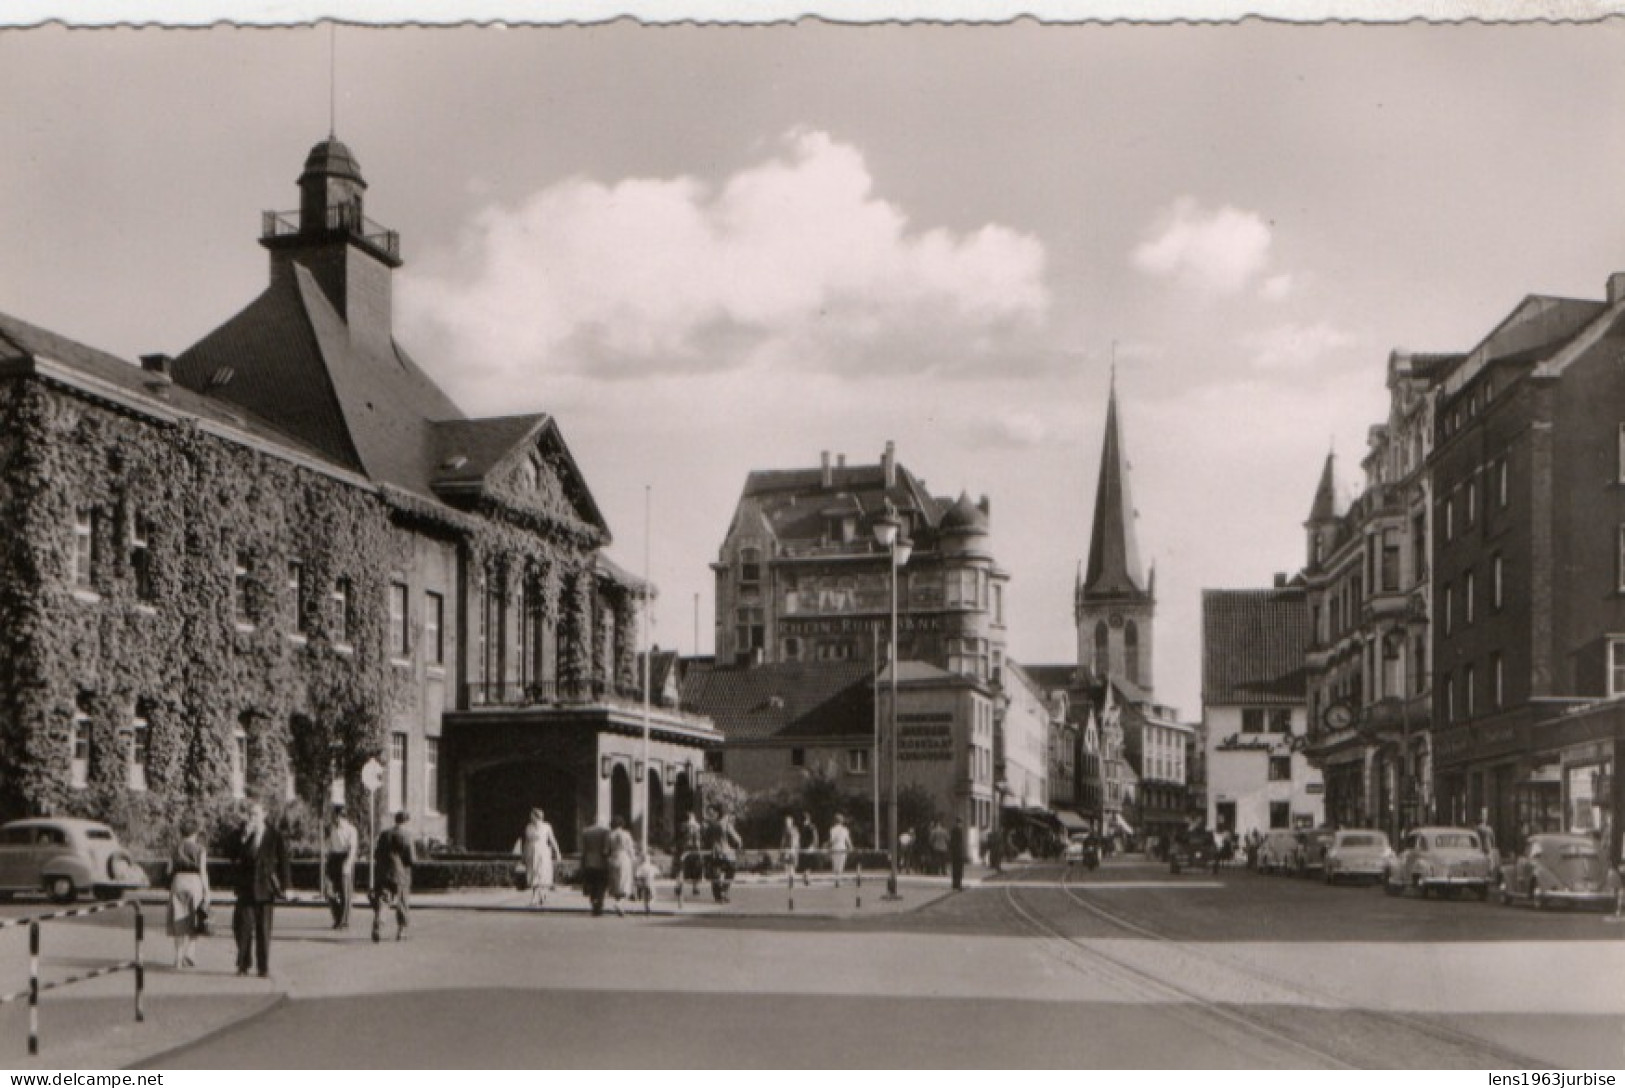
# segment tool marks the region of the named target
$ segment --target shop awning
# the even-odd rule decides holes
[[[1125,834],[1130,835],[1135,834],[1132,826],[1128,824],[1121,815],[1113,812],[1112,817],[1113,826]]]
[[[1055,815],[1063,827],[1069,832],[1087,832],[1090,828],[1090,824],[1085,819],[1075,812],[1064,808],[1056,808]]]

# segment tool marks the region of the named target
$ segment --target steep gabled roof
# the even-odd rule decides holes
[[[1318,524],[1335,520],[1338,516],[1335,480],[1335,452],[1329,452],[1324,463],[1322,473],[1315,494],[1309,518],[1309,524]]]
[[[1203,660],[1202,697],[1204,705],[1258,705],[1302,703],[1306,696],[1305,654],[1311,640],[1306,595],[1301,587],[1283,588],[1203,591]]]
[[[950,504],[929,494],[921,482],[901,464],[896,464],[893,486],[886,487],[883,464],[830,467],[831,486],[823,486],[823,469],[753,470],[748,474],[741,497],[740,509],[757,511],[781,543],[819,542],[827,532],[829,518],[845,514],[861,519],[879,516],[888,501],[900,512],[918,511],[926,525],[936,528]]]
[[[874,709],[870,681],[872,674],[867,664],[849,662],[805,662],[690,670],[682,680],[682,704],[685,709],[711,717],[719,731],[729,740],[804,739],[866,737],[873,733]]]

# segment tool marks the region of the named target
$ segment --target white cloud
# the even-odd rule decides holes
[[[1259,292],[1260,297],[1272,301],[1276,301],[1284,299],[1291,295],[1296,288],[1295,278],[1289,273],[1281,273],[1267,278],[1260,287]]]
[[[1025,449],[1035,447],[1045,442],[1050,434],[1050,429],[1035,411],[1005,410],[980,425],[971,436],[973,444],[983,448]]]
[[[574,371],[605,377],[757,368],[848,372],[961,372],[1026,366],[1024,351],[1049,309],[1044,247],[1034,238],[992,223],[964,232],[913,226],[902,208],[877,196],[862,152],[819,131],[787,133],[777,153],[713,186],[692,177],[623,180],[610,185],[576,177],[542,189],[516,207],[488,206],[465,228],[455,254],[431,255],[427,272],[403,283],[403,317],[415,339],[451,357],[474,380]]]
[[[1252,354],[1252,365],[1259,370],[1277,372],[1308,370],[1327,354],[1355,343],[1351,335],[1325,322],[1310,325],[1288,324],[1245,338],[1244,345]]]
[[[1191,197],[1181,197],[1165,210],[1132,255],[1133,266],[1150,275],[1175,280],[1202,292],[1215,295],[1235,295],[1249,286],[1268,266],[1273,231],[1259,214],[1226,206],[1213,210],[1204,209]]]

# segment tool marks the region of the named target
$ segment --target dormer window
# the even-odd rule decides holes
[[[761,583],[761,550],[754,547],[741,548],[739,555],[739,581],[742,586],[755,586]]]

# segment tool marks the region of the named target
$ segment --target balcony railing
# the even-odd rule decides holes
[[[354,207],[337,205],[326,208],[325,230],[336,232],[346,232],[393,259],[400,260],[399,232],[388,229],[364,216]],[[262,213],[262,239],[273,239],[301,234],[301,213],[297,211],[267,211]]]
[[[610,684],[600,681],[566,682],[547,681],[528,683],[507,682],[471,683],[465,686],[466,704],[470,709],[497,707],[510,708],[602,705],[608,703],[642,705],[643,693],[640,686]]]

